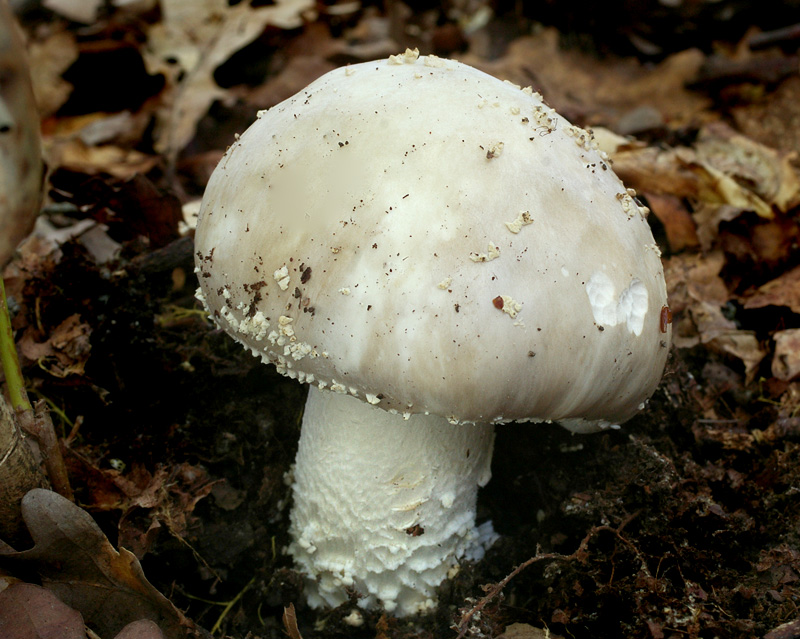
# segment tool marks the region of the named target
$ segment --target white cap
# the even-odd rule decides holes
[[[195,236],[201,294],[217,324],[285,374],[320,387],[352,394],[379,407],[403,413],[433,413],[454,421],[499,423],[514,420],[566,420],[579,431],[628,420],[654,391],[666,362],[671,327],[660,320],[667,301],[661,260],[643,210],[613,172],[606,155],[597,150],[590,133],[572,125],[549,108],[535,92],[506,83],[460,63],[408,51],[403,55],[333,70],[287,101],[265,112],[230,148],[209,180]]]

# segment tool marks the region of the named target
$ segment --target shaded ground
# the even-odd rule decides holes
[[[30,240],[5,273],[23,365],[34,395],[47,399],[61,436],[78,503],[94,517],[111,542],[139,556],[147,578],[195,623],[224,637],[297,637],[497,637],[512,624],[507,636],[538,638],[537,627],[565,637],[764,637],[778,639],[800,638],[800,391],[793,329],[800,328],[796,281],[799,191],[795,150],[799,141],[797,35],[774,39],[765,55],[739,41],[753,23],[767,30],[790,24],[782,11],[724,2],[629,13],[612,28],[599,18],[550,6],[547,15],[565,34],[542,30],[531,39],[532,13],[498,5],[493,18],[472,32],[439,7],[392,4],[337,13],[320,5],[318,18],[291,29],[267,28],[249,44],[238,42],[210,66],[219,99],[193,102],[197,127],[178,148],[162,144],[163,100],[178,79],[145,71],[142,52],[162,14],[113,12],[82,30],[35,11],[26,16],[37,47],[53,47],[54,33],[68,33],[78,57],[62,72],[73,88],[45,118],[51,164],[46,215],[56,229],[89,219],[104,224],[54,248],[41,239]],[[482,561],[443,586],[436,614],[410,622],[369,614],[359,628],[343,622],[353,605],[322,612],[305,609],[299,579],[284,554],[290,497],[284,478],[294,457],[305,390],[254,359],[206,321],[195,302],[191,234],[180,237],[181,206],[197,196],[226,142],[261,109],[290,94],[330,67],[409,44],[451,55],[468,49],[464,59],[539,90],[578,124],[610,127],[640,140],[618,149],[617,168],[653,209],[651,221],[663,249],[677,338],[665,377],[647,411],[618,431],[577,438],[552,425],[499,427],[491,484],[480,494],[479,517],[492,520],[501,538]],[[96,112],[130,110],[127,122],[101,143],[75,142],[88,123],[109,122]],[[723,148],[723,168],[701,143],[731,139],[708,123],[725,124],[757,146]],[[120,67],[128,72],[127,95],[88,87],[91,74],[114,78]],[[727,10],[726,44],[714,46],[703,30]],[[730,178],[740,191],[723,193],[713,169]],[[669,160],[675,148],[691,149],[692,159]],[[287,605],[295,606],[297,626],[282,619]],[[457,15],[475,18],[477,11],[454,5]],[[650,99],[660,85],[665,95],[654,105]],[[650,171],[648,152],[663,163]]]

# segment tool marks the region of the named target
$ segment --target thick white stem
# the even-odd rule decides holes
[[[306,595],[311,606],[335,606],[347,601],[347,588],[363,595],[358,604],[366,609],[379,605],[399,616],[420,612],[435,606],[435,589],[466,554],[475,552],[479,542],[475,526],[476,489],[489,481],[494,434],[492,425],[454,425],[436,416],[414,415],[407,419],[377,408],[348,395],[320,391],[312,386],[307,400],[294,475],[294,505],[291,518],[291,552],[299,569],[308,576]]]

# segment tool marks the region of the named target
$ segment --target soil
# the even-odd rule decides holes
[[[570,637],[762,637],[796,616],[800,547],[800,418],[781,416],[773,402],[743,384],[740,373],[707,352],[673,352],[665,378],[646,411],[617,431],[577,437],[552,424],[498,426],[492,481],[479,495],[478,520],[490,520],[501,537],[479,564],[468,566],[442,588],[437,613],[411,623],[371,614],[360,629],[343,623],[353,606],[322,612],[304,608],[301,580],[280,550],[286,545],[290,493],[284,478],[294,458],[305,389],[260,363],[197,313],[181,313],[176,309],[194,309],[191,243],[188,238],[167,245],[163,261],[146,251],[99,270],[76,244],[64,246],[61,263],[26,283],[25,300],[39,299],[39,321],[46,332],[77,311],[91,328],[91,353],[82,377],[53,378],[29,367],[36,394],[67,413],[84,417],[65,452],[78,503],[93,513],[112,543],[137,548],[147,578],[200,625],[213,626],[221,607],[201,600],[228,601],[247,589],[222,626],[227,636],[283,637],[283,607],[294,603],[302,637],[449,637],[464,629],[469,637],[494,637],[510,623],[525,623]],[[173,474],[185,464],[202,471],[213,484],[209,498],[198,501],[182,534],[171,534],[169,520],[151,529],[158,516],[145,508],[107,509],[108,474],[120,471],[124,474],[166,468]],[[537,554],[541,557],[519,572],[473,617],[467,615],[492,586]],[[731,418],[699,419],[704,401],[729,405]],[[69,436],[71,425],[56,420],[62,436]],[[176,288],[176,269],[186,276]]]
[[[22,360],[33,397],[46,399],[61,438],[77,503],[92,514],[112,543],[135,551],[149,581],[199,625],[225,637],[365,638],[538,637],[536,629],[569,638],[742,638],[789,639],[800,636],[800,425],[791,380],[776,379],[767,360],[749,370],[743,360],[704,343],[673,349],[664,378],[645,411],[616,431],[575,437],[553,424],[498,426],[491,483],[479,494],[478,521],[491,520],[500,537],[481,562],[466,566],[440,589],[438,610],[420,619],[398,620],[378,612],[365,613],[360,627],[346,622],[356,600],[334,610],[309,610],[303,602],[302,581],[285,554],[291,493],[285,479],[294,459],[306,390],[253,358],[207,320],[197,304],[191,234],[179,236],[177,220],[181,201],[202,192],[204,169],[193,160],[223,146],[208,136],[183,150],[176,175],[160,164],[135,181],[59,167],[50,176],[47,216],[64,227],[84,218],[103,222],[122,253],[104,263],[79,239],[62,244],[59,257],[31,244],[8,279],[18,341],[49,342],[68,318],[78,315],[86,338],[60,359]],[[698,2],[698,15],[669,14],[682,25],[679,42],[669,43],[667,26],[648,30],[658,54],[637,50],[637,39],[623,36],[648,22],[634,13],[607,38],[595,38],[597,25],[545,2],[569,44],[592,48],[592,54],[632,55],[651,64],[692,45],[711,51],[710,40],[699,35],[723,4],[741,25],[753,24],[756,6]],[[722,276],[731,295],[760,285],[800,262],[794,245],[770,263],[757,254],[744,261],[729,241]],[[797,315],[782,306],[748,312],[738,300],[725,309],[739,330],[752,330],[763,345],[777,328],[800,326]],[[232,128],[252,117],[252,108],[215,104],[200,124],[200,132]],[[658,144],[695,138],[696,128],[650,130],[642,137]],[[760,221],[744,216],[723,230],[727,238],[747,236]],[[498,20],[531,20],[497,5]],[[140,492],[157,484],[159,497],[145,504]],[[655,233],[662,244],[669,226],[652,218]],[[81,109],[78,90],[62,115]],[[297,34],[269,36],[287,45]],[[781,216],[793,230],[795,209]],[[297,624],[283,614],[293,604]],[[722,92],[708,92],[721,105]]]

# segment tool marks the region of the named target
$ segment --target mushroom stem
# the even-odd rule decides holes
[[[488,483],[495,429],[489,424],[455,425],[434,415],[413,415],[405,419],[344,394],[319,390],[311,385],[306,405],[294,475],[294,505],[291,517],[292,542],[289,549],[299,569],[307,575],[306,594],[311,607],[342,605],[348,598],[348,589],[360,594],[359,606],[369,609],[379,604],[400,617],[435,607],[435,590],[462,558],[478,558],[484,553],[475,523],[476,489]]]

